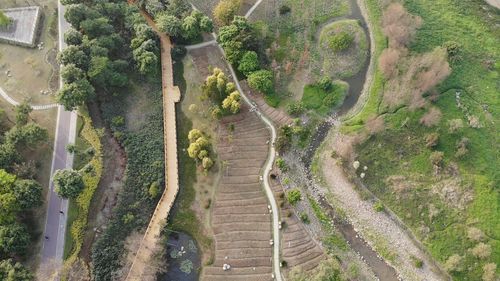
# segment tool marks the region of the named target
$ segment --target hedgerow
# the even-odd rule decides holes
[[[72,224],[70,228],[70,234],[74,242],[71,254],[66,261],[64,267],[69,268],[77,259],[83,243],[89,210],[89,207],[102,175],[103,166],[102,151],[102,145],[100,139],[102,135],[102,131],[96,130],[93,126],[92,120],[85,109],[80,108],[79,112],[81,117],[83,118],[83,127],[80,135],[91,145],[95,153],[89,163],[94,168],[88,172],[81,171],[85,187],[76,199],[76,204],[78,208],[78,215],[76,220]]]

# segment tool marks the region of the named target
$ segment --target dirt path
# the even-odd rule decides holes
[[[143,275],[146,273],[156,272],[156,268],[150,268],[151,261],[157,249],[161,230],[167,219],[174,202],[179,189],[178,176],[177,142],[175,104],[180,101],[180,92],[178,87],[174,86],[173,81],[173,68],[171,54],[172,45],[169,37],[165,34],[159,31],[151,16],[141,9],[141,13],[147,22],[159,36],[161,44],[162,87],[163,97],[164,139],[165,163],[165,189],[159,201],[150,221],[128,274],[126,280],[144,280]],[[128,0],[129,4],[134,4],[134,0]]]
[[[496,9],[500,9],[500,0],[486,0],[487,3],[492,6],[498,8]]]
[[[432,265],[433,263],[419,247],[415,245],[413,241],[399,225],[382,212],[376,212],[372,203],[361,199],[355,188],[335,159],[324,153],[319,158],[321,174],[325,181],[327,188],[322,187],[321,192],[325,194],[331,194],[339,204],[345,211],[348,218],[358,233],[375,249],[380,253],[382,251],[395,257],[392,259],[386,259],[398,272],[403,280],[445,280]],[[412,262],[412,256],[424,261],[423,268],[416,268]],[[332,147],[332,137],[326,143],[327,147]]]

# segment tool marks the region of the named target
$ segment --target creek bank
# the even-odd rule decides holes
[[[371,79],[366,79],[371,69],[373,50],[373,45],[367,23],[359,6],[359,3],[355,0],[350,0],[351,14],[346,19],[353,19],[358,21],[363,29],[364,33],[367,38],[369,52],[366,60],[361,70],[355,75],[349,78],[343,80],[349,84],[348,94],[340,108],[318,126],[316,131],[308,147],[303,151],[295,151],[290,154],[300,155],[301,161],[294,162],[299,172],[303,175],[301,181],[313,195],[317,201],[332,219],[332,223],[339,231],[349,244],[352,249],[359,254],[364,261],[368,264],[375,274],[381,280],[399,280],[398,274],[395,269],[391,266],[377,254],[356,231],[351,223],[347,220],[342,219],[337,215],[334,207],[326,200],[324,195],[316,185],[315,180],[312,176],[311,165],[317,150],[324,141],[332,127],[338,123],[338,118],[346,114],[355,107],[366,88],[365,84],[370,83]],[[293,158],[293,155],[286,158]]]

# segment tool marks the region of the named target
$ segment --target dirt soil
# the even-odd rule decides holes
[[[241,113],[223,118],[220,125],[219,142],[217,148],[220,158],[223,162],[223,173],[220,184],[216,192],[212,212],[212,227],[214,232],[215,248],[215,257],[213,265],[204,268],[200,280],[217,281],[215,280],[254,281],[272,280],[272,247],[269,242],[272,238],[271,223],[271,216],[268,209],[268,204],[259,175],[268,153],[269,132],[265,126],[254,113],[250,112],[248,106],[242,105]],[[226,271],[222,268],[224,264],[230,265],[231,269]],[[229,130],[229,124],[234,124],[234,132]]]
[[[119,192],[123,185],[124,179],[124,174],[127,162],[125,151],[111,134],[109,128],[105,128],[103,121],[101,117],[101,113],[98,108],[97,104],[94,103],[89,105],[89,111],[94,125],[96,129],[104,129],[104,135],[101,140],[103,149],[103,173],[97,189],[95,193],[89,209],[88,225],[80,256],[84,259],[86,263],[90,262],[91,247],[95,238],[104,227],[111,217],[111,212],[117,201]]]

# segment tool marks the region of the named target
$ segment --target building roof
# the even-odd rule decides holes
[[[12,22],[9,26],[0,28],[0,40],[7,41],[16,44],[30,46],[34,47],[35,43],[37,27],[38,27],[40,15],[40,7],[36,6],[32,6],[28,7],[14,8],[6,9],[2,10],[6,16],[10,18]]]

